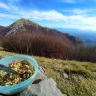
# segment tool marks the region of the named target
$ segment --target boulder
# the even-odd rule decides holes
[[[34,78],[33,83],[34,84],[36,84],[40,82],[45,79],[47,79],[47,75],[46,77],[42,71],[41,66],[39,70],[39,71],[36,77]]]
[[[25,90],[21,93],[15,96],[66,96],[66,95],[61,93],[59,89],[56,87],[56,83],[53,79],[49,78],[48,78],[44,80],[43,80],[37,84],[32,84],[28,87],[29,88]]]

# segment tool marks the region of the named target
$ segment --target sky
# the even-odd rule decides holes
[[[82,30],[89,30],[96,31],[96,0],[0,0],[0,25],[7,26],[11,24],[17,20],[21,18],[23,18],[31,20],[43,26],[45,26],[53,28],[74,28]]]

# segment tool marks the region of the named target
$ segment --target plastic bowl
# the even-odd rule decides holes
[[[35,67],[35,71],[33,75],[31,77],[24,81],[18,84],[10,85],[12,86],[0,86],[0,93],[2,94],[9,95],[13,95],[19,93],[29,86],[30,85],[37,74],[38,72],[38,65],[35,59],[29,56],[23,55],[17,55],[15,56],[9,56],[4,58],[0,60],[0,63],[5,65],[8,66],[8,64],[9,64],[15,60],[20,60],[18,61],[26,60]]]

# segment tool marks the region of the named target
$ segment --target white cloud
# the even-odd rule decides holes
[[[79,9],[75,9],[70,11],[74,13],[72,14],[84,14],[88,12],[90,12],[90,10],[88,9],[82,9],[84,10]]]
[[[8,14],[0,13],[0,18],[8,18],[15,19],[19,19],[19,17],[17,16]]]
[[[45,11],[31,10],[33,11],[25,12],[27,11],[24,11],[14,12],[18,14],[22,17],[25,18],[31,18],[37,20],[52,20],[56,21],[65,20],[66,22],[66,16],[62,16],[64,15],[54,10],[49,11]]]
[[[1,2],[0,3],[0,8],[5,9],[10,12],[10,11],[14,11],[12,12],[17,11],[18,11],[19,8],[11,3],[6,4]]]
[[[9,9],[10,9],[9,6],[1,2],[0,3],[0,8]]]
[[[82,11],[78,9],[80,11],[78,12],[83,14],[76,14],[75,13],[73,9],[73,15],[69,15],[69,16],[62,14],[54,10],[48,11],[43,11],[33,10],[29,12],[27,12],[21,11],[20,13],[20,10],[18,14],[23,17],[28,18],[32,18],[38,20],[47,20],[60,21],[64,21],[68,22],[66,21],[71,22],[71,21],[75,22],[76,21],[85,23],[86,24],[95,24],[92,22],[96,19],[95,15],[94,17],[88,16],[87,15],[86,13],[85,15],[85,11]],[[77,11],[76,9],[75,11]],[[87,13],[87,10],[86,11]]]
[[[62,20],[66,20],[64,21],[68,20],[65,18],[67,17],[62,14],[54,10],[48,11],[42,11],[32,10],[34,11],[30,11],[28,15],[30,19],[31,18],[32,18],[40,20],[56,20],[54,21]],[[23,16],[25,14],[26,15],[26,13],[22,14]],[[26,16],[26,17],[27,17],[28,16]]]
[[[76,8],[78,9],[73,9],[63,10],[61,11],[67,14],[71,14],[72,16],[72,14],[77,15],[81,15],[84,14],[82,15],[91,14],[89,13],[93,14],[95,11],[96,13],[95,9],[96,11],[96,8],[92,9],[93,8],[84,9],[80,9]]]
[[[8,4],[10,9],[9,11],[13,11],[14,12],[19,10],[19,7],[16,6],[10,3]]]
[[[96,22],[93,21],[96,21],[96,16],[94,17],[88,17],[80,19],[82,20],[82,23],[91,25],[95,26],[94,25],[96,26]]]

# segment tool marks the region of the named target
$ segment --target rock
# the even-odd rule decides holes
[[[34,80],[33,81],[34,84],[36,84],[43,80],[47,78],[48,77],[43,74],[45,73],[43,73],[41,68],[40,68],[38,73]]]
[[[43,73],[45,73],[45,68],[41,66],[39,66],[39,70]]]
[[[37,84],[32,84],[27,88],[29,89],[27,89],[21,93],[15,96],[66,96],[66,95],[61,93],[60,91],[56,86],[56,82],[52,79],[46,79]]]
[[[96,75],[96,72],[93,72],[94,75]]]
[[[63,73],[64,78],[66,78],[67,80],[68,77],[67,73]]]

